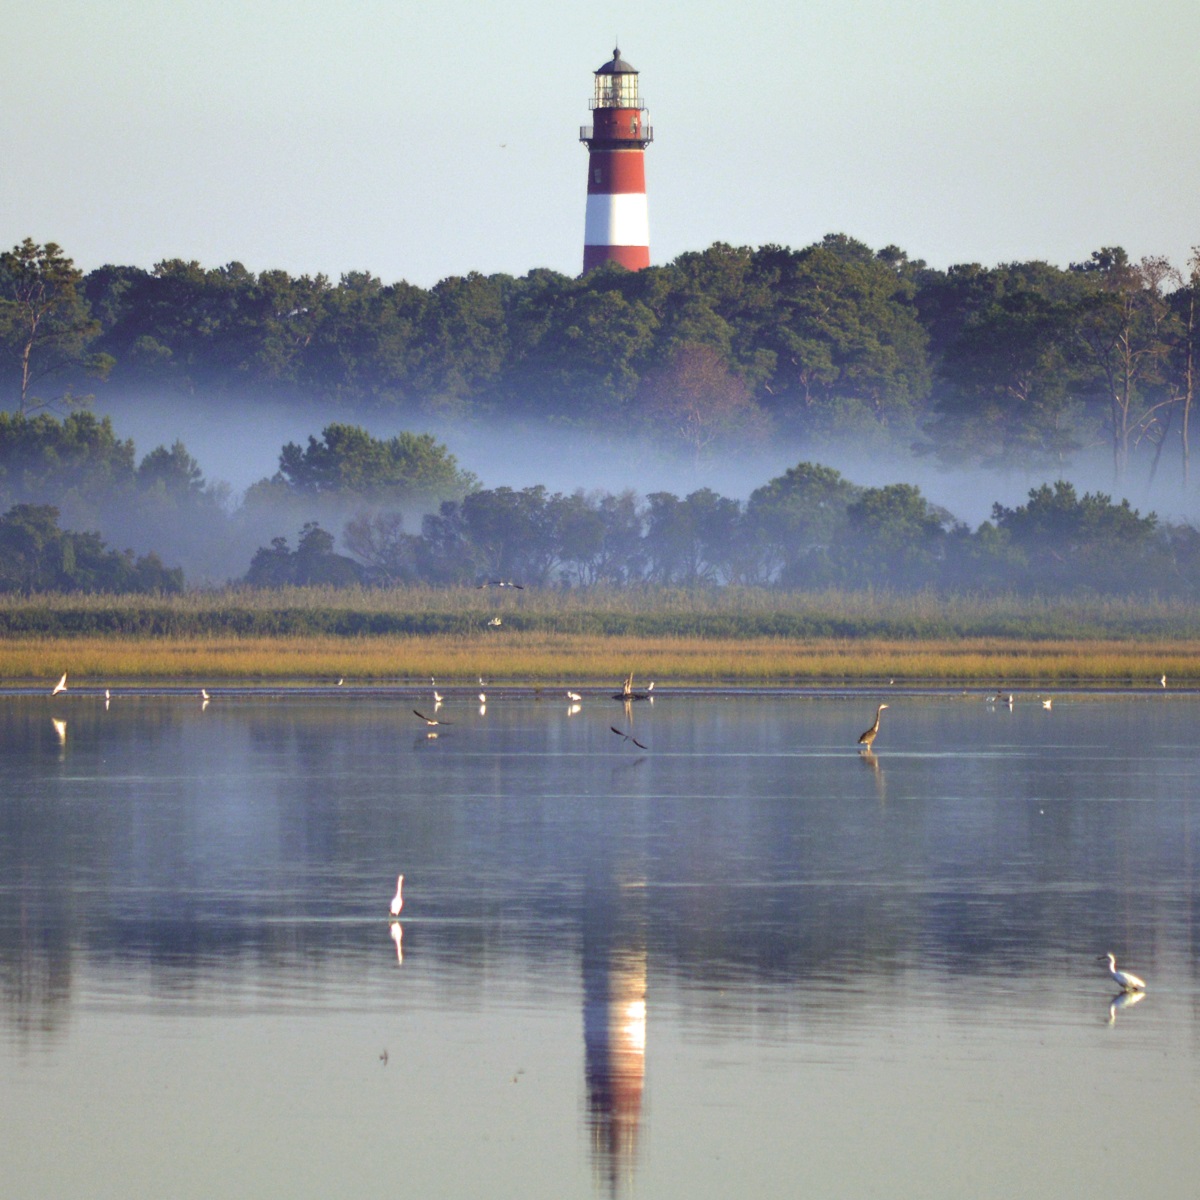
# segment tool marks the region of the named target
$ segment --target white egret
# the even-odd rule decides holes
[[[205,688],[201,688],[200,692],[202,699],[207,702],[211,699]]]
[[[339,687],[344,685],[344,677],[339,677],[337,684]]]
[[[1139,977],[1131,973],[1117,968],[1115,957],[1110,951],[1099,957],[1096,961],[1103,962],[1107,960],[1109,973],[1115,982],[1126,992],[1143,992],[1147,989],[1145,982]]]
[[[498,627],[502,625],[502,620],[500,616],[495,616],[488,621],[488,627]]]
[[[403,907],[402,888],[404,876],[400,874],[397,880],[397,885],[396,892],[390,903],[390,913],[391,917],[398,917]]]
[[[568,698],[572,703],[576,703],[580,702],[582,698],[580,693],[568,690],[566,694]]]
[[[1042,701],[1042,705],[1043,709],[1048,710],[1052,710],[1052,698],[1047,698]]]
[[[880,725],[881,714],[883,710],[890,706],[887,704],[880,704],[877,709],[877,713],[873,725],[863,732],[858,738],[858,743],[870,748],[878,733]]]
[[[443,703],[443,696],[434,687],[433,692],[433,696],[435,703],[435,705],[439,705]]]
[[[54,687],[51,694],[56,695],[67,690],[67,672],[64,672],[58,683]]]
[[[486,705],[487,697],[485,692],[481,691],[478,695],[478,698],[481,705]]]
[[[1165,674],[1163,674],[1160,679],[1160,683],[1163,688],[1167,688],[1167,678]]]

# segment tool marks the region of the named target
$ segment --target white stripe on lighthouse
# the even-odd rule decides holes
[[[648,204],[646,193],[592,194],[587,195],[584,245],[593,246],[649,246]]]

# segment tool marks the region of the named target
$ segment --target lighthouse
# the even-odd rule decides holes
[[[580,129],[580,139],[589,149],[588,180],[583,273],[607,263],[617,263],[632,271],[649,266],[649,229],[643,152],[653,136],[645,106],[639,95],[638,72],[614,49],[612,59],[595,71],[594,97],[591,103],[594,124]]]

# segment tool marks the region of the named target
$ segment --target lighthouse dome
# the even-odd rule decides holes
[[[619,47],[614,49],[612,59],[601,66],[595,73],[597,75],[638,74],[637,70],[630,64],[621,58]]]

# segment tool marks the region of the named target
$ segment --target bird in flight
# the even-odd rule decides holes
[[[631,733],[627,733],[613,726],[609,726],[612,732],[626,741],[630,741],[639,748],[644,749],[648,749],[645,745],[636,739]]]
[[[879,704],[874,723],[858,737],[858,743],[865,746],[870,749],[879,731],[881,715],[882,711],[888,707],[888,704]]]
[[[1131,973],[1117,968],[1115,956],[1109,951],[1096,960],[1102,962],[1107,960],[1109,973],[1115,982],[1126,992],[1143,992],[1147,989],[1145,982],[1139,977]]]
[[[433,726],[447,725],[453,723],[448,721],[430,718],[414,709],[412,712],[428,726],[435,727]]]
[[[56,695],[67,690],[67,672],[64,672],[58,683],[54,687],[51,694]]]

